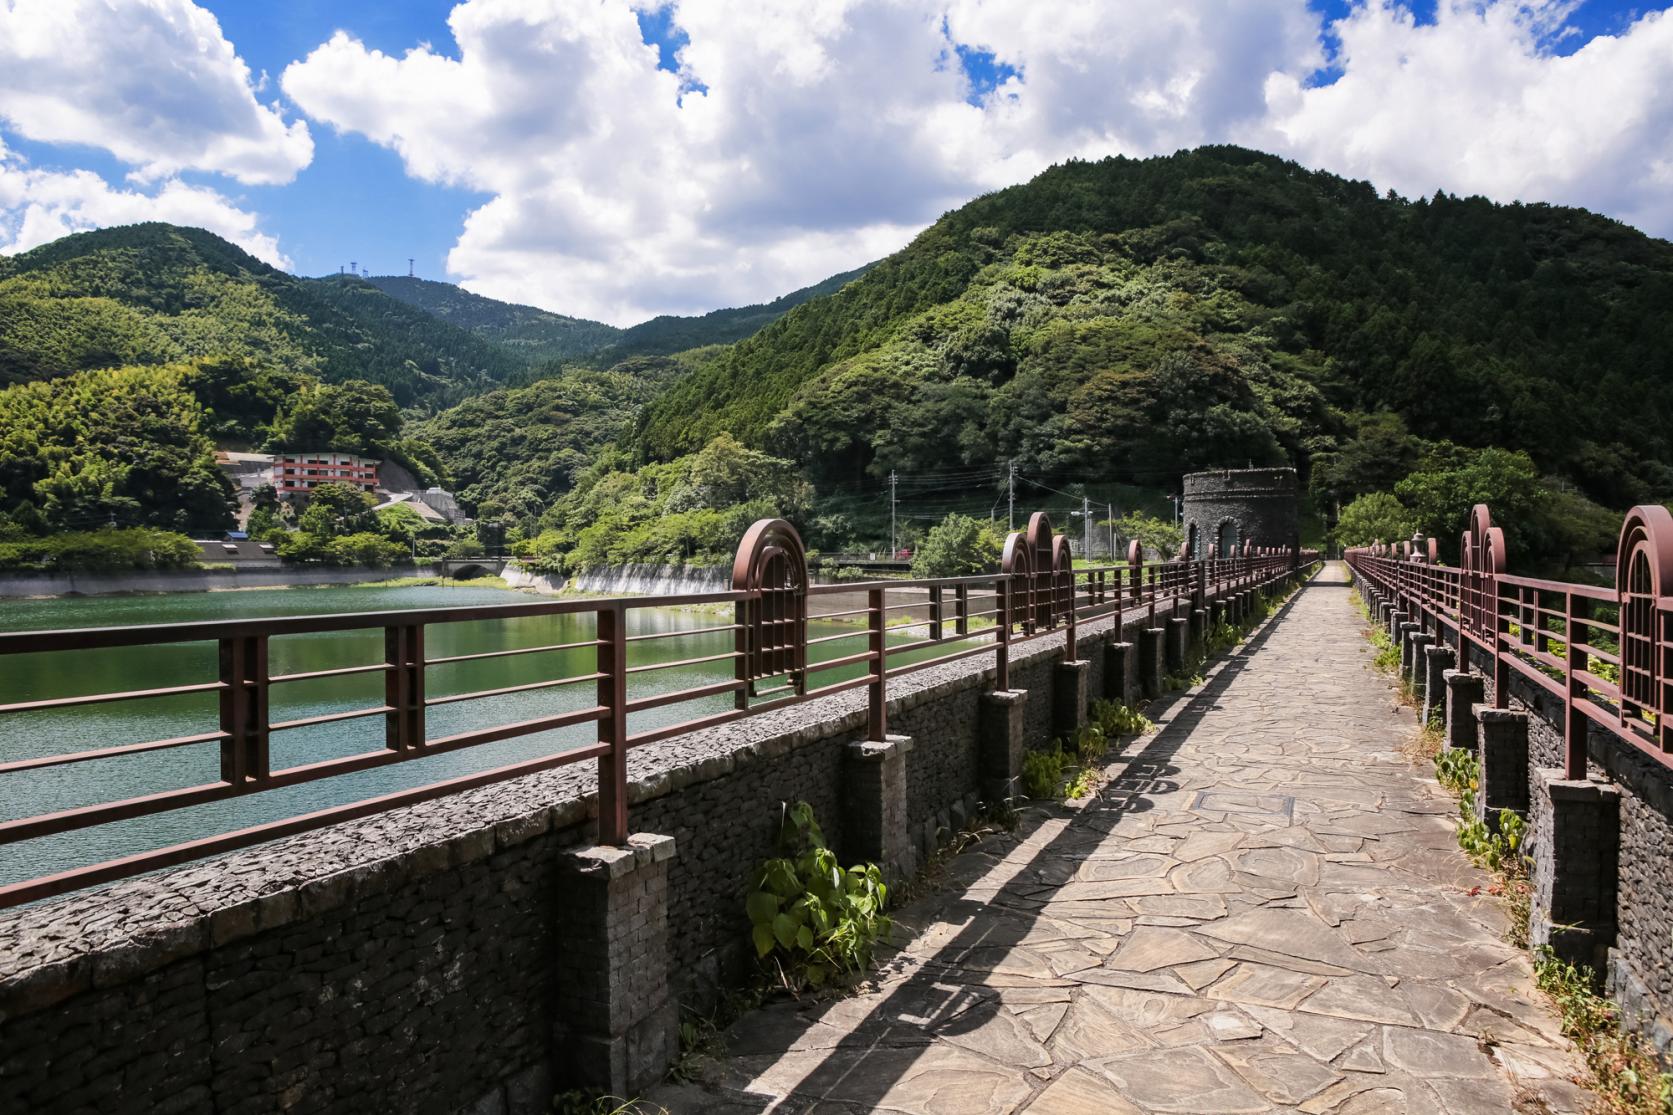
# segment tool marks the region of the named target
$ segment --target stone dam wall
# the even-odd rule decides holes
[[[1473,749],[1482,765],[1477,813],[1493,827],[1502,808],[1524,817],[1534,886],[1530,940],[1603,975],[1610,995],[1624,1008],[1624,1017],[1673,1065],[1673,780],[1673,773],[1603,726],[1586,720],[1587,779],[1571,781],[1564,778],[1564,702],[1516,671],[1510,673],[1505,710],[1495,709],[1496,685],[1492,654],[1448,628],[1422,630],[1373,594],[1368,596],[1373,614],[1403,646],[1403,666],[1427,712],[1432,708],[1444,727],[1447,746]]]
[[[554,1089],[586,1084],[629,1095],[657,1079],[676,1053],[680,1005],[703,1009],[752,964],[743,900],[753,869],[773,852],[784,802],[809,801],[843,861],[875,860],[897,879],[910,873],[987,798],[1012,789],[1022,753],[1074,728],[1096,697],[1130,701],[1159,692],[1163,674],[1211,620],[1245,614],[1253,596],[1246,591],[1179,615],[1132,613],[1079,626],[1078,661],[1067,662],[1061,633],[1014,650],[1011,692],[995,694],[991,659],[982,655],[890,679],[889,741],[864,743],[866,692],[858,690],[636,749],[629,755],[632,845],[594,847],[594,773],[589,763],[557,769],[0,915],[0,1111],[42,1113],[468,1112],[507,1115],[547,1111]]]

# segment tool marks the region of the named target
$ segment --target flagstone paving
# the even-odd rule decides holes
[[[1497,901],[1478,892],[1489,881],[1457,851],[1453,803],[1395,749],[1417,726],[1372,666],[1341,566],[1331,565],[1199,688],[1159,713],[1159,728],[1110,764],[1111,782],[1086,807],[1030,810],[1015,837],[993,837],[950,862],[946,887],[899,912],[905,939],[871,989],[836,1002],[775,1004],[747,1015],[726,1033],[727,1057],[702,1065],[699,1082],[666,1087],[648,1098],[678,1115],[889,1112],[918,1115],[1190,1113],[1395,1113],[1582,1112],[1590,1097],[1572,1082],[1580,1065],[1533,984],[1527,955],[1503,941],[1505,920]]]

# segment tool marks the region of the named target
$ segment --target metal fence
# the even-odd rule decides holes
[[[1504,536],[1486,505],[1476,505],[1461,537],[1459,566],[1439,564],[1435,539],[1349,549],[1344,556],[1356,575],[1365,578],[1428,630],[1455,632],[1461,652],[1472,643],[1492,658],[1496,707],[1506,707],[1513,673],[1564,702],[1564,774],[1571,779],[1585,779],[1587,725],[1596,723],[1659,763],[1673,768],[1673,599],[1673,517],[1661,506],[1639,506],[1629,512],[1622,527],[1612,586],[1595,586],[1509,575]]]
[[[38,699],[0,705],[0,717],[213,693],[219,716],[191,734],[0,762],[0,778],[29,779],[44,770],[192,747],[218,748],[218,776],[198,784],[0,821],[0,846],[302,784],[577,725],[596,724],[595,740],[461,776],[2,886],[1,908],[541,771],[592,760],[598,765],[598,836],[603,843],[623,844],[627,836],[627,753],[634,747],[853,689],[868,690],[868,737],[883,739],[890,679],[962,658],[993,655],[999,688],[1008,688],[1011,656],[1017,646],[1061,631],[1073,658],[1078,623],[1139,609],[1151,621],[1227,592],[1266,586],[1290,574],[1311,552],[1244,548],[1236,555],[1146,564],[1135,543],[1125,565],[1075,568],[1068,541],[1037,513],[1026,530],[1009,535],[997,574],[813,586],[798,533],[782,520],[761,520],[747,532],[735,556],[731,591],[400,611],[0,634],[0,659],[19,654],[64,656],[52,676],[74,677],[79,655],[116,648],[212,643],[218,651],[215,675],[175,679],[153,688]],[[426,654],[426,634],[445,624],[559,615],[593,617],[591,637],[577,641],[441,656]],[[590,650],[589,668],[509,686],[427,696],[427,671],[452,663]],[[590,695],[579,708],[437,736],[427,733],[426,711],[442,705],[568,686]],[[269,669],[269,641],[282,636],[351,631],[382,633],[382,657],[352,666],[274,674]],[[381,703],[276,722],[268,709],[274,687],[359,675],[382,676]],[[366,751],[274,769],[269,742],[278,733],[343,721],[381,722]],[[635,609],[730,604],[732,621],[686,630],[630,635],[628,618]],[[730,652],[635,663],[633,650],[643,643],[725,633],[735,636]],[[730,662],[730,679],[648,694],[634,684],[656,671]],[[638,731],[628,730],[631,713],[715,700],[729,695],[733,707]],[[851,624],[854,630],[809,638],[809,601],[837,597],[817,618]],[[808,649],[828,644],[832,656],[812,662]]]

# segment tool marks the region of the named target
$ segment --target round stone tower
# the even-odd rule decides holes
[[[1193,473],[1184,476],[1182,516],[1188,555],[1194,559],[1208,557],[1211,546],[1217,546],[1221,557],[1241,548],[1247,539],[1255,548],[1299,546],[1298,478],[1293,468],[1266,468]]]

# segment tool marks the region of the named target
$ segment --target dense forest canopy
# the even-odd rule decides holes
[[[509,354],[532,366],[582,358],[618,340],[624,331],[603,323],[570,317],[523,305],[502,302],[471,293],[453,284],[406,276],[372,276],[366,281],[393,298],[502,347]]]
[[[281,272],[204,230],[150,223],[79,233],[0,261],[0,384],[27,382],[78,371],[123,366],[170,363],[197,358],[240,357],[277,371],[306,374],[332,383],[356,378],[385,385],[402,406],[438,407],[481,392],[518,375],[521,362],[491,342],[390,297],[362,280],[346,277],[306,281]]]
[[[836,294],[806,303],[681,381],[651,407],[635,442],[644,459],[666,459],[699,447],[721,430],[804,463],[816,482],[922,467],[951,453],[964,462],[1014,458],[1045,476],[1112,474],[1166,485],[1183,468],[1293,462],[1307,475],[1337,457],[1368,457],[1362,434],[1399,456],[1419,449],[1388,443],[1389,418],[1422,442],[1525,448],[1540,469],[1573,478],[1593,497],[1616,506],[1672,490],[1673,246],[1586,211],[1442,196],[1416,201],[1377,195],[1370,186],[1239,148],[1214,147],[1157,159],[1072,162],[958,209]],[[1358,493],[1357,481],[1321,493],[1338,500]]]

